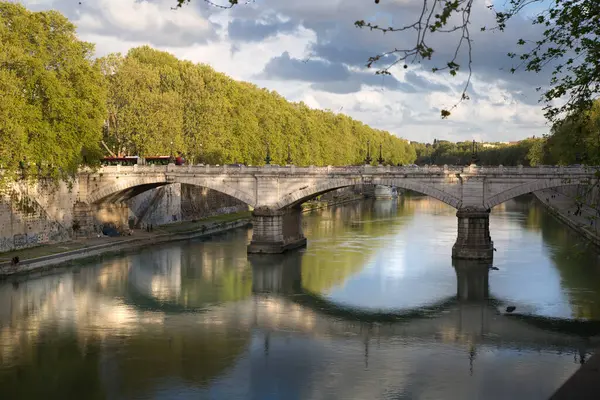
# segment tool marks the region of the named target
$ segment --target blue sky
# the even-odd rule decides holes
[[[547,82],[547,74],[509,73],[512,62],[505,54],[516,49],[515,43],[521,37],[534,37],[538,31],[524,17],[512,21],[506,33],[479,32],[479,27],[493,22],[493,14],[485,7],[487,0],[476,0],[472,18],[474,73],[469,95],[471,100],[458,107],[449,120],[440,120],[440,109],[452,106],[459,97],[466,77],[463,73],[454,78],[446,73],[430,73],[434,63],[410,64],[407,69],[392,68],[393,76],[383,78],[365,67],[368,57],[395,48],[414,45],[413,32],[385,35],[355,28],[354,21],[371,17],[383,24],[414,21],[420,2],[413,0],[382,0],[379,5],[366,0],[308,0],[300,1],[262,0],[228,10],[217,9],[197,0],[177,11],[170,10],[176,0],[82,0],[80,6],[78,0],[21,0],[23,4],[33,10],[55,9],[65,14],[76,24],[80,38],[96,43],[97,55],[120,52],[145,44],[170,52],[181,58],[208,64],[236,79],[249,81],[280,93],[291,101],[303,101],[311,107],[343,112],[376,128],[384,129],[409,140],[430,141],[434,139],[506,141],[541,135],[548,131],[535,88]],[[430,37],[428,44],[436,49],[437,63],[445,63],[455,50],[456,38],[446,34]]]

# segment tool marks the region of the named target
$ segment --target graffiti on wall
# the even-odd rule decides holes
[[[48,233],[46,232],[42,232],[37,235],[37,243],[47,243],[49,240]]]
[[[13,242],[12,238],[8,237],[0,237],[0,251],[7,251],[13,248]]]
[[[0,238],[0,251],[9,251],[15,249],[32,246],[49,242],[49,236],[48,232],[42,232],[40,233],[20,234],[16,234],[11,237],[4,237]],[[60,239],[64,239],[61,235]]]
[[[38,243],[38,234],[36,233],[32,234],[28,234],[27,237],[27,244],[30,245],[34,245]]]
[[[13,244],[15,248],[22,247],[27,245],[27,235],[25,234],[15,234],[13,237]]]

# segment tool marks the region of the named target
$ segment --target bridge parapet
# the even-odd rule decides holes
[[[178,166],[172,164],[164,165],[103,166],[96,172],[106,174],[161,173],[227,175],[252,175],[256,174],[275,175],[358,175],[399,174],[413,175],[434,174],[502,175],[568,175],[573,176],[588,175],[592,176],[597,171],[597,167],[582,167],[546,166],[541,167],[471,166],[467,167],[459,166],[332,166],[321,167],[311,166],[306,167],[270,165],[264,166],[238,166],[216,165],[188,165]]]

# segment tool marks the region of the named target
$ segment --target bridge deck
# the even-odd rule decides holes
[[[299,175],[308,174],[333,174],[337,175],[358,174],[408,174],[413,175],[428,174],[460,173],[492,175],[560,175],[588,175],[597,168],[593,167],[573,167],[553,166],[535,167],[475,166],[397,166],[327,166],[323,167],[311,166],[280,166],[276,165],[254,166],[200,165],[188,165],[178,166],[172,164],[168,165],[145,165],[123,166],[103,166],[98,172],[105,173],[151,172],[161,172],[215,174],[295,174]]]

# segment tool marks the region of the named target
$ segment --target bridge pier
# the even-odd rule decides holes
[[[274,210],[267,208],[258,208],[253,211],[252,216],[253,231],[252,235],[252,239],[247,249],[248,253],[254,253],[275,254],[282,253],[288,250],[304,246],[306,245],[306,239],[303,234],[302,227],[302,213],[299,207]]]
[[[477,260],[493,260],[493,243],[490,236],[489,227],[489,210],[471,209],[465,208],[458,210],[456,215],[458,219],[458,233],[456,242],[453,247],[452,252],[452,258],[456,259]]]

